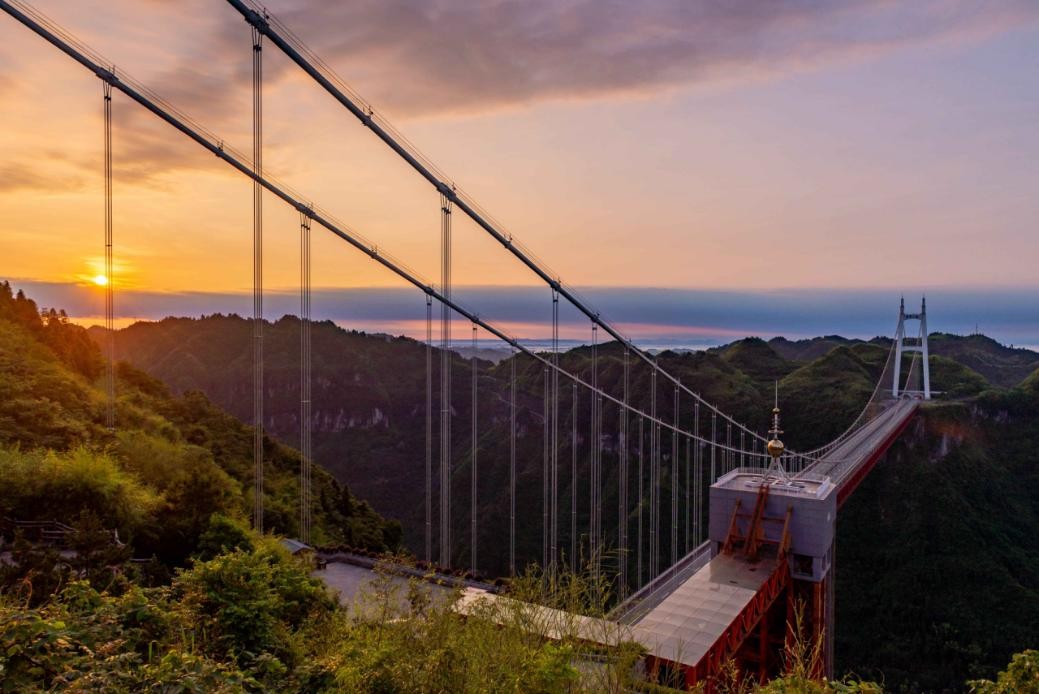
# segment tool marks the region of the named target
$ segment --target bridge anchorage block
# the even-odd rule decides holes
[[[743,571],[770,571],[772,577],[761,589],[759,609],[755,611],[755,623],[743,625],[738,636],[729,628],[730,644],[716,654],[719,668],[725,658],[734,660],[741,671],[761,681],[779,671],[782,648],[791,645],[796,614],[802,613],[806,633],[800,636],[821,640],[823,657],[817,675],[829,674],[833,626],[831,573],[834,559],[835,524],[837,515],[837,488],[828,477],[805,475],[793,478],[744,469],[733,471],[719,479],[710,489],[709,538],[717,554],[727,555],[746,567]]]

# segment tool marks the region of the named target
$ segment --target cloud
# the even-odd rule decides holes
[[[578,99],[649,93],[708,81],[745,78],[935,39],[989,34],[1039,17],[1039,6],[1031,0],[1006,0],[994,4],[972,0],[920,0],[909,4],[875,0],[734,0],[726,3],[709,0],[489,0],[466,2],[394,0],[360,0],[348,3],[329,3],[322,0],[271,2],[271,9],[344,77],[393,114],[408,115],[448,111],[475,111],[553,99]]]
[[[837,62],[923,42],[986,36],[1039,18],[1039,4],[1032,0],[918,0],[909,4],[879,0],[639,0],[356,0],[348,3],[319,0],[270,0],[268,8],[385,114],[403,118],[443,113],[475,113],[557,100],[620,98],[651,95],[680,87],[724,80],[748,79]],[[155,0],[111,10],[126,23],[105,30],[133,34],[139,24],[178,21],[178,48],[170,65],[146,76],[147,86],[242,149],[247,148],[250,72],[248,26],[231,8],[197,0],[174,3]],[[135,105],[116,101],[116,166],[122,178],[160,187],[166,172],[214,167],[213,162],[188,146],[165,125]],[[287,79],[305,79],[289,61],[281,56],[264,61],[268,89]],[[6,187],[40,184],[45,179],[20,166]],[[0,75],[0,94],[15,88],[13,79]],[[82,167],[96,171],[96,161],[84,160]]]
[[[6,164],[0,164],[0,194],[21,191],[35,191],[66,192],[83,188],[85,184],[85,177],[75,174],[61,174],[44,171],[38,166],[18,161]]]

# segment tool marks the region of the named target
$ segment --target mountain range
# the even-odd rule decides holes
[[[897,691],[957,690],[968,677],[988,676],[1016,650],[1039,640],[1039,457],[1032,443],[1039,435],[1039,353],[1005,347],[984,336],[935,335],[930,336],[932,386],[940,392],[846,506],[838,526],[837,668],[881,680]],[[410,338],[368,335],[324,322],[313,325],[313,420],[316,460],[381,513],[402,522],[406,545],[421,556],[424,546],[427,346]],[[889,353],[890,339],[854,340],[828,335],[806,341],[745,339],[703,352],[660,352],[657,362],[689,387],[758,431],[766,430],[777,381],[788,445],[802,449],[828,441],[846,427],[870,397]],[[477,359],[479,567],[490,575],[504,572],[507,548],[500,533],[508,522],[509,397],[512,367],[516,369],[518,477],[517,554],[521,561],[540,561],[545,420],[545,370],[532,359],[523,355],[495,362]],[[201,392],[245,422],[252,416],[250,320],[217,314],[199,319],[173,318],[130,326],[116,334],[118,357],[167,383],[174,393]],[[299,320],[290,316],[265,325],[265,427],[282,441],[295,442],[299,425]],[[468,562],[473,362],[451,352],[454,556],[460,565]],[[611,393],[622,393],[624,353],[618,344],[572,348],[558,357],[562,366],[588,380],[596,358],[598,383]],[[603,414],[603,505],[615,508],[618,410],[607,402]],[[573,400],[569,383],[560,386],[560,498],[569,505]],[[438,519],[439,348],[431,347],[433,516]],[[580,393],[576,404],[578,480],[587,480],[590,421],[589,399]],[[650,367],[630,358],[630,401],[641,408],[650,408]],[[673,390],[660,383],[657,413],[673,418]],[[669,498],[670,443],[664,436],[662,498]],[[578,526],[587,526],[587,489],[578,486]],[[689,426],[694,413],[690,403],[681,399],[678,414]],[[661,553],[668,557],[669,524],[663,518]],[[608,512],[604,532],[611,538],[618,522]],[[701,432],[710,436],[710,418],[700,417]],[[724,441],[729,431],[719,425],[715,436]]]

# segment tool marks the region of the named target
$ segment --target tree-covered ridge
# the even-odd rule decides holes
[[[116,431],[104,427],[105,396],[96,384],[104,368],[101,356],[85,330],[70,323],[60,311],[39,311],[33,301],[0,283],[0,516],[20,521],[53,520],[72,525],[86,510],[132,545],[138,556],[154,556],[174,566],[192,553],[211,514],[245,516],[252,501],[252,430],[195,391],[174,398],[163,383],[122,362],[117,369]],[[393,548],[400,542],[399,524],[385,521],[324,470],[314,469],[314,539],[319,542],[342,543],[378,550]],[[267,526],[279,532],[296,534],[299,453],[268,437],[265,441]]]

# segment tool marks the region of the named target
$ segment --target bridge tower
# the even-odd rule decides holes
[[[926,312],[926,297],[922,298],[920,313],[905,313],[904,296],[900,302],[899,318],[895,338],[894,372],[892,388],[892,396],[897,399],[904,393],[921,394],[924,400],[931,400],[929,365],[928,334]],[[921,354],[923,385],[922,393],[918,391],[903,391],[900,387],[902,354],[905,352],[916,352]],[[905,321],[919,321],[919,333],[917,338],[909,338],[910,342],[906,343],[905,330]]]

